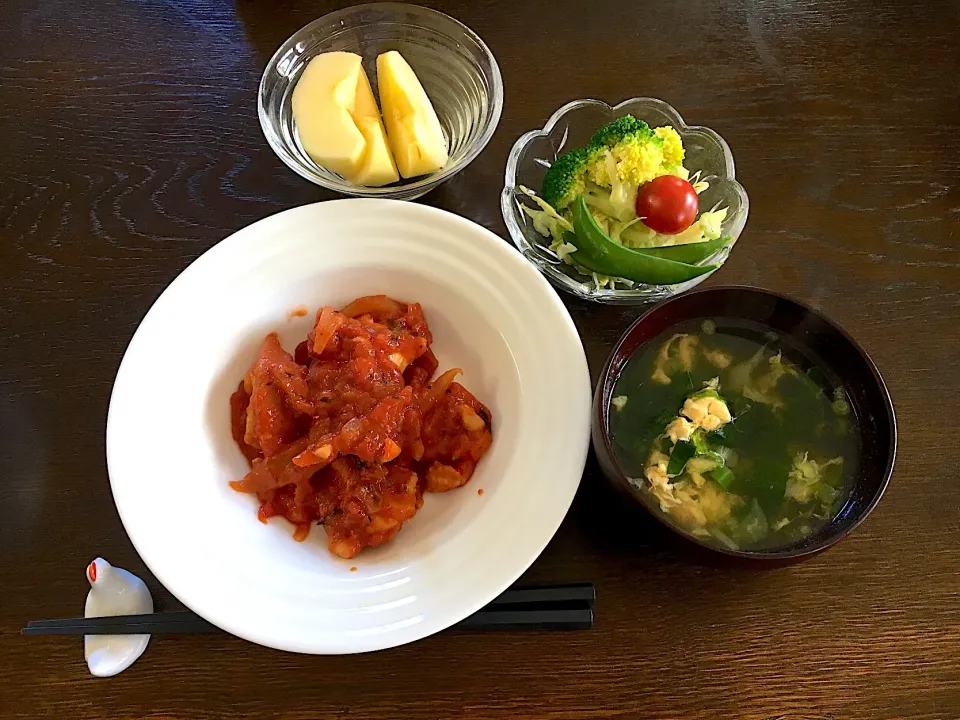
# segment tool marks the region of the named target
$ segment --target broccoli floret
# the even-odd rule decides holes
[[[572,204],[578,195],[584,191],[585,177],[589,162],[595,153],[587,148],[576,148],[557,158],[546,172],[541,191],[542,198],[554,208],[558,210],[563,210]]]
[[[630,115],[625,115],[599,129],[593,136],[586,147],[572,150],[558,158],[546,174],[542,189],[542,197],[560,212],[571,205],[579,193],[586,193],[588,204],[615,219],[627,221],[635,217],[636,194],[639,186],[669,171],[679,172],[682,168],[683,150],[679,135],[670,127],[651,129],[648,124]]]
[[[652,130],[646,123],[630,115],[626,115],[599,129],[591,139],[585,151],[577,156],[576,189],[582,190],[579,177],[585,178],[588,204],[620,221],[628,221],[634,217],[637,191],[640,185],[666,172],[670,162],[675,167],[682,158],[682,146],[676,133],[669,128]],[[570,201],[576,196],[571,192]]]
[[[685,154],[681,138],[674,128],[666,126],[656,128],[653,132],[656,136],[662,139],[663,143],[663,164],[671,169],[671,174],[677,174],[681,176],[688,175],[687,171],[682,166]]]
[[[589,145],[594,147],[611,148],[628,137],[647,140],[653,137],[654,133],[647,124],[631,115],[626,115],[617,119],[598,130],[591,139]]]

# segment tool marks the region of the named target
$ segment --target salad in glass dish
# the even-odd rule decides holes
[[[627,113],[598,129],[585,146],[575,147],[558,156],[546,171],[539,193],[523,185],[517,187],[533,203],[520,205],[556,257],[592,278],[600,286],[620,284],[628,288],[637,283],[665,285],[683,283],[715,270],[719,263],[702,263],[732,243],[734,238],[723,234],[723,224],[729,209],[720,202],[703,211],[698,196],[711,186],[698,169],[692,171],[684,165],[685,149],[679,132],[669,125],[652,128],[645,122]]]
[[[595,99],[575,99],[556,110],[542,127],[530,130],[518,138],[508,155],[500,206],[510,239],[528,261],[535,265],[556,288],[590,301],[617,304],[642,304],[661,301],[689,290],[705,280],[728,257],[746,224],[749,212],[749,197],[736,178],[733,154],[725,139],[708,127],[688,124],[674,108],[659,98],[635,97],[614,105]],[[664,213],[663,195],[680,187],[687,203],[672,204],[689,218],[690,190],[671,179],[650,182],[671,174],[695,187],[696,209],[688,230],[674,231],[677,225],[659,224],[647,205],[640,213],[614,194],[615,184],[608,181],[605,194],[587,169],[593,164],[597,176],[611,174],[597,163],[597,132],[612,125],[624,134],[625,115],[646,124],[649,132],[631,133],[646,142],[629,142],[629,151],[638,155],[636,167],[648,168],[645,178],[628,177],[631,198],[635,182],[637,197]],[[565,162],[576,166],[569,175],[573,201],[564,207],[553,206],[544,179],[556,163],[560,167],[550,174],[559,177]],[[592,212],[580,213],[586,236],[592,219],[611,243],[593,234],[592,257],[578,247],[574,219],[578,193]],[[680,139],[683,158],[672,164],[669,152],[678,148],[669,136],[672,129]],[[697,272],[670,263],[709,267],[683,283],[672,280]],[[585,267],[611,263],[611,254],[617,262],[617,270],[607,273]],[[701,248],[701,242],[689,242],[694,233],[705,228],[705,241],[715,245]],[[557,221],[558,229],[551,229],[553,214],[538,201],[544,200],[567,224]],[[633,218],[621,219],[630,212],[650,224],[639,221],[625,227]],[[606,134],[606,144],[619,145],[612,132]],[[611,201],[607,213],[600,206],[605,195]],[[613,176],[617,181],[628,166],[623,164]],[[640,251],[661,256],[650,259],[636,255]],[[626,273],[651,280],[641,281],[626,278]],[[660,183],[674,183],[675,188],[657,188]],[[576,152],[571,160],[562,160],[572,150]],[[725,215],[706,215],[726,209]]]

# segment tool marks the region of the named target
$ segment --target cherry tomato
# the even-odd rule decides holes
[[[690,183],[679,177],[672,175],[665,175],[656,178],[640,187],[636,203],[636,211],[644,225],[661,234],[677,234],[687,229],[695,220],[698,209],[698,199],[696,191]]]

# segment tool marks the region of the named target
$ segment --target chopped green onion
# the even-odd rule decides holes
[[[725,489],[729,489],[734,479],[734,475],[732,471],[725,466],[721,465],[708,473],[708,476],[720,485]]]
[[[697,429],[692,433],[691,438],[692,443],[697,453],[704,454],[711,452],[707,441],[705,432],[701,429]]]
[[[723,456],[719,453],[712,451],[705,452],[699,452],[696,458],[701,458],[709,461],[713,463],[715,467],[723,466],[726,464]]]
[[[623,395],[612,398],[611,402],[615,409],[619,411],[623,410],[628,401],[628,396]]]
[[[695,400],[705,398],[707,397],[717,399],[722,399],[720,395],[716,389],[708,387],[694,393],[689,396],[689,398]]]
[[[691,473],[706,473],[713,470],[718,467],[722,466],[723,462],[721,457],[715,453],[710,453],[706,454],[699,454],[689,460],[684,471]]]
[[[702,324],[701,328],[704,334],[709,335],[713,335],[716,330],[716,325],[714,321],[710,319],[705,319]]]
[[[849,414],[850,410],[849,404],[845,400],[841,399],[837,399],[830,405],[834,413],[841,416],[845,416]]]

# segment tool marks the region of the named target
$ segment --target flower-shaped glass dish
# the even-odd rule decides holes
[[[449,16],[427,8],[399,3],[371,3],[337,11],[321,17],[301,29],[280,46],[267,65],[259,86],[258,111],[261,126],[270,146],[285,164],[311,182],[346,195],[411,200],[425,194],[467,166],[488,143],[499,121],[503,102],[502,79],[496,60],[484,42],[468,28]],[[292,93],[302,72],[312,58],[324,52],[343,51],[359,54],[376,96],[377,92],[376,57],[390,50],[398,50],[411,65],[432,102],[448,143],[449,160],[443,169],[425,176],[407,179],[382,187],[359,186],[315,163],[301,145],[292,114]]]
[[[597,129],[619,117],[630,114],[647,123],[650,127],[671,126],[680,134],[685,151],[684,167],[709,183],[709,188],[698,195],[701,212],[717,206],[729,208],[721,227],[722,235],[730,236],[733,242],[699,264],[723,263],[747,222],[748,200],[745,189],[736,181],[733,157],[729,146],[717,133],[706,127],[688,126],[677,111],[667,103],[653,98],[634,98],[613,106],[597,100],[579,100],[568,103],[553,114],[543,129],[528,132],[518,139],[509,154],[501,200],[501,210],[512,240],[527,259],[538,267],[554,285],[581,298],[605,303],[636,304],[659,301],[688,290],[703,281],[709,274],[676,285],[652,285],[637,283],[628,288],[620,282],[602,287],[593,276],[581,273],[573,266],[562,261],[549,247],[550,241],[535,230],[532,221],[521,209],[522,204],[534,205],[519,188],[523,186],[539,193],[547,169],[558,156],[571,149],[585,146]]]

